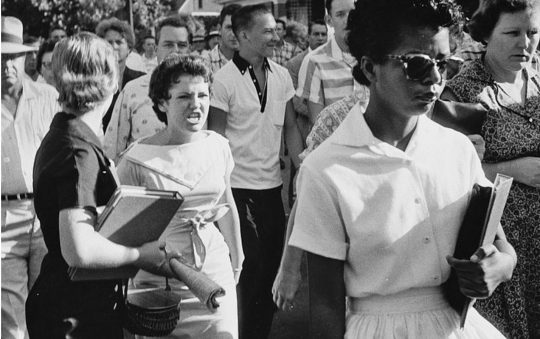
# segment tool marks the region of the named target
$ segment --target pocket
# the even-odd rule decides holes
[[[287,103],[287,101],[283,100],[274,100],[272,103],[272,112],[271,110],[272,116],[272,123],[273,123],[275,127],[280,128],[284,125],[285,112]]]

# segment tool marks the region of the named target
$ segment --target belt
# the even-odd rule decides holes
[[[33,193],[21,193],[17,194],[12,194],[2,195],[1,198],[2,201],[21,200],[24,200],[33,199],[34,195]]]

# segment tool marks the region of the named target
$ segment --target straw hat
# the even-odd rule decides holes
[[[3,17],[1,19],[1,54],[11,54],[27,52],[32,51],[36,51],[37,48],[30,46],[23,45],[23,25],[21,21],[15,17],[9,16]]]

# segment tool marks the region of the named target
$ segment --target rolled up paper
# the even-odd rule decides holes
[[[170,261],[170,266],[177,279],[181,280],[183,282],[188,286],[190,290],[208,309],[212,311],[219,307],[219,303],[217,298],[225,295],[225,290],[215,282],[205,275],[204,273],[197,271],[173,257]]]

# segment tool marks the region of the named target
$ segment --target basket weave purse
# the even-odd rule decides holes
[[[179,295],[171,291],[168,285],[165,289],[157,287],[138,286],[136,289],[132,289],[127,293],[125,303],[125,309],[123,317],[123,325],[125,329],[134,334],[152,337],[164,336],[170,334],[176,327],[179,320],[180,311],[179,304],[181,299]]]

